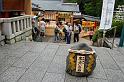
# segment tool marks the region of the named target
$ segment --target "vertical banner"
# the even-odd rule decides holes
[[[98,29],[105,29],[103,30],[110,29],[111,28],[113,15],[114,8],[115,0],[103,0],[102,13],[101,17],[100,28]]]
[[[76,68],[76,72],[82,72],[83,73],[84,72],[84,68],[85,56],[77,56]]]

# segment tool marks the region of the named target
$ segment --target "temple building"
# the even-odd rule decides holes
[[[76,3],[66,3],[62,2],[65,0],[32,0],[33,6],[32,6],[33,8],[31,9],[34,9],[34,4],[38,6],[36,10],[33,10],[33,14],[36,15],[37,15],[38,12],[40,12],[44,14],[44,18],[47,20],[49,20],[49,24],[48,22],[46,30],[47,35],[54,35],[54,28],[57,21],[70,22],[72,25],[73,23],[73,13],[78,12],[79,12],[79,5]]]
[[[31,5],[32,7],[31,2],[31,0],[0,0],[0,7],[1,5],[0,10],[0,18],[6,18],[18,16],[23,15],[27,14],[25,15],[30,15],[32,11]]]

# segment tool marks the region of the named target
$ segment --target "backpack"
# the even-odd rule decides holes
[[[66,33],[67,33],[67,32],[66,28],[63,28],[63,32]]]
[[[54,32],[56,33],[60,33],[59,32],[58,28],[55,28]]]
[[[82,30],[82,27],[79,23],[78,25],[79,29],[79,34]]]
[[[74,28],[74,33],[76,33],[76,34],[81,32],[81,29],[79,25],[74,26],[75,30]],[[76,29],[77,28],[79,29]]]

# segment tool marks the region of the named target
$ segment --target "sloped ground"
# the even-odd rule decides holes
[[[11,45],[6,45],[2,47],[0,47],[0,82],[124,82],[124,48],[117,48],[113,50],[111,50],[106,48],[102,48],[92,47],[95,49],[98,56],[97,58],[97,62],[96,67],[93,74],[88,77],[75,77],[70,75],[65,72],[66,64],[66,58],[68,54],[68,52],[67,50],[74,44],[69,45],[57,43],[37,42],[21,42]],[[91,44],[88,41],[83,39],[79,41],[87,43]]]

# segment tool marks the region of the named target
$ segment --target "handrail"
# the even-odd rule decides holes
[[[116,28],[118,26],[115,26],[111,28],[105,31],[109,31]]]
[[[116,33],[116,27],[118,26],[113,26],[115,27],[111,27],[113,28],[106,30],[109,31],[113,29],[114,29],[114,33],[113,40],[112,42],[108,42],[112,44],[112,50],[114,46],[115,35]],[[106,39],[108,40],[107,37]]]

